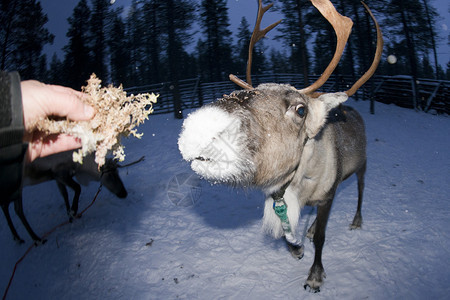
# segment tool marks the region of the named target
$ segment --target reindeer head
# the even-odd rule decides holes
[[[100,180],[103,185],[110,191],[120,198],[126,198],[128,194],[126,189],[119,175],[118,168],[121,167],[117,162],[117,159],[107,158],[105,164],[101,168],[100,172],[101,172]]]
[[[272,6],[263,7],[260,0],[257,20],[250,44],[247,72],[247,83],[230,74],[230,79],[244,89],[225,96],[221,99],[194,112],[185,120],[179,140],[179,149],[184,159],[191,162],[192,169],[200,175],[211,181],[246,186],[257,186],[267,189],[284,184],[299,165],[304,147],[308,141],[320,138],[322,128],[326,123],[330,111],[356,92],[374,73],[381,56],[382,40],[381,32],[375,19],[369,11],[377,27],[377,51],[372,66],[348,91],[324,94],[314,92],[325,83],[339,62],[352,27],[352,20],[339,14],[329,0],[310,0],[333,26],[337,36],[337,46],[333,59],[320,78],[309,87],[299,90],[287,84],[263,84],[253,89],[250,75],[253,45],[280,22],[274,23],[263,30],[259,28],[263,14]]]

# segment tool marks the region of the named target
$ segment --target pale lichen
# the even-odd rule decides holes
[[[114,157],[122,161],[125,157],[123,146],[120,141],[122,136],[128,137],[130,134],[140,139],[143,134],[137,132],[136,127],[143,123],[153,111],[152,105],[156,102],[158,95],[148,93],[128,96],[121,85],[117,87],[110,85],[107,87],[101,87],[101,80],[92,74],[86,86],[81,89],[87,96],[81,99],[94,108],[96,112],[95,116],[89,121],[56,120],[51,118],[44,119],[37,122],[34,128],[47,134],[53,134],[64,133],[69,134],[80,139],[82,143],[82,147],[73,154],[73,160],[81,163],[84,156],[94,151],[96,152],[96,156],[95,160],[100,168],[105,162],[105,158],[109,150],[112,150]]]

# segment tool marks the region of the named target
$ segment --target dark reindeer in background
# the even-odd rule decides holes
[[[127,192],[120,177],[117,169],[121,167],[114,159],[107,159],[105,165],[99,169],[98,165],[95,161],[95,153],[91,153],[83,159],[83,164],[75,163],[72,158],[72,151],[68,151],[37,159],[31,163],[26,165],[24,171],[24,186],[30,186],[53,180],[56,181],[60,192],[64,199],[67,213],[70,221],[77,216],[79,198],[81,193],[81,188],[80,184],[86,184],[90,181],[98,181],[119,198],[126,198]],[[45,242],[33,231],[24,214],[21,194],[17,199],[2,199],[0,203],[14,239],[20,243],[24,242],[18,234],[12,222],[9,212],[9,205],[13,201],[16,213],[21,220],[28,233],[37,244]],[[70,187],[74,192],[74,194],[71,207],[69,201],[67,187]],[[73,177],[77,178],[79,183],[74,180]]]
[[[193,112],[185,121],[179,139],[179,149],[184,159],[191,162],[192,169],[203,177],[213,182],[222,182],[236,186],[261,188],[266,196],[263,223],[264,229],[276,238],[285,237],[292,255],[300,259],[303,255],[304,246],[296,239],[295,234],[301,208],[305,205],[317,205],[317,216],[307,235],[312,237],[315,248],[315,258],[304,286],[315,292],[320,290],[325,274],[321,259],[326,227],[331,207],[338,185],[352,174],[357,174],[358,204],[351,228],[360,228],[362,223],[361,208],[366,167],[366,141],[364,123],[360,115],[350,107],[341,105],[361,87],[375,72],[381,57],[383,41],[380,29],[370,10],[364,5],[374,21],[377,31],[377,50],[371,67],[347,92],[321,93],[316,92],[328,79],[340,60],[353,23],[350,19],[339,14],[329,0],[310,0],[313,4],[332,25],[337,35],[337,46],[332,60],[320,78],[310,86],[300,90],[285,84],[262,84],[254,89],[251,84],[250,71],[253,45],[279,22],[260,30],[260,23],[263,15],[272,5],[264,7],[259,0],[259,9],[255,29],[251,38],[247,71],[247,83],[230,74],[230,79],[243,88]]]

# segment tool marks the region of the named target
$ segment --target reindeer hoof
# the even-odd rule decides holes
[[[362,224],[362,218],[360,214],[358,215],[357,213],[354,218],[352,223],[350,225],[350,230],[359,229],[361,228]]]
[[[318,265],[313,265],[310,270],[309,275],[304,285],[304,289],[310,291],[308,292],[315,293],[320,292],[320,288],[323,283],[323,280],[326,276],[325,272],[322,266]]]
[[[74,219],[78,219],[81,218],[81,214],[77,214],[77,212],[73,210],[72,209],[69,213],[68,211],[69,221],[71,223],[72,223]]]
[[[14,240],[19,244],[23,244],[26,242],[24,240],[18,237],[14,237]]]
[[[352,223],[353,224],[350,224],[349,228],[350,230],[361,229],[361,225],[357,225],[356,223],[356,225]]]
[[[362,225],[362,221],[360,220],[354,220],[349,226],[349,228],[350,230],[361,229]]]
[[[48,241],[45,239],[39,239],[37,240],[36,241],[35,239],[34,244],[36,247],[42,245],[46,243]]]
[[[294,258],[299,260],[303,258],[304,254],[304,245],[294,245],[287,242],[287,245],[291,254]]]
[[[316,293],[320,292],[320,287],[314,288],[313,288],[308,284],[307,283],[304,285],[304,289],[310,292],[311,293]]]

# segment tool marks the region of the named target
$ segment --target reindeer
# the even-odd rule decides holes
[[[59,190],[63,197],[70,223],[77,215],[79,198],[81,191],[81,186],[72,178],[75,176],[81,184],[85,185],[90,181],[99,181],[113,193],[120,198],[126,198],[127,192],[116,169],[123,166],[118,165],[113,159],[107,159],[105,164],[100,170],[95,160],[95,153],[91,153],[83,159],[83,164],[73,162],[71,150],[46,157],[36,159],[32,163],[25,165],[23,186],[28,186],[37,184],[52,180],[56,180]],[[15,210],[29,234],[36,244],[46,242],[35,234],[28,222],[23,211],[22,197],[21,194],[14,199],[6,199],[1,201],[1,205],[14,239],[21,243],[25,242],[19,236],[12,222],[9,212],[9,204],[14,201]],[[66,187],[70,187],[74,192],[74,196],[70,207],[67,189]]]
[[[255,43],[280,22],[274,23],[261,31],[260,25],[263,15],[272,5],[263,7],[260,0],[257,19],[250,43],[247,70],[247,83],[233,75],[229,78],[243,89],[232,93],[191,113],[183,124],[178,143],[183,159],[190,162],[192,170],[208,180],[243,187],[257,187],[262,189],[266,196],[263,220],[263,229],[277,239],[284,236],[292,256],[302,259],[305,246],[295,237],[300,211],[304,205],[317,206],[317,217],[307,234],[312,237],[315,248],[315,257],[304,286],[312,292],[318,292],[326,275],[322,263],[322,251],[325,239],[325,230],[333,200],[339,184],[353,174],[357,175],[358,197],[357,210],[350,228],[360,228],[362,223],[361,209],[366,167],[366,141],[364,123],[360,115],[352,108],[341,105],[361,87],[374,73],[380,60],[383,44],[381,31],[369,8],[363,3],[373,20],[377,30],[377,47],[374,60],[370,68],[347,92],[321,93],[316,92],[328,79],[340,60],[352,26],[352,20],[339,14],[329,0],[310,0],[313,4],[332,25],[337,35],[337,46],[331,62],[319,79],[310,86],[299,90],[290,85],[269,83],[253,88],[250,75],[252,50]]]

